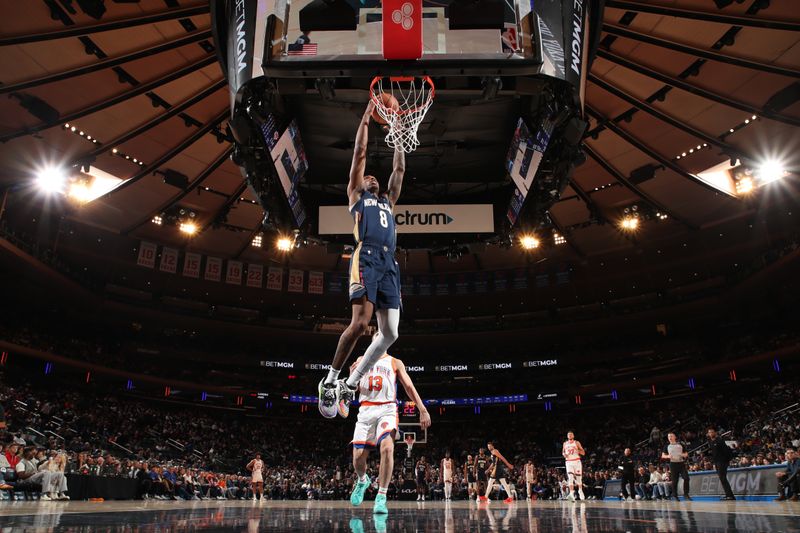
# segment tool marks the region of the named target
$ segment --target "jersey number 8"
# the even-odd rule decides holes
[[[381,210],[380,212],[379,210],[380,222],[381,226],[385,228],[388,228],[388,219],[387,214],[386,212]]]

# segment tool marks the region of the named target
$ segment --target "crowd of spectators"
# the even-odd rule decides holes
[[[257,452],[262,454],[267,499],[340,499],[349,496],[354,476],[347,445],[353,428],[347,422],[331,423],[310,414],[293,418],[251,417],[111,394],[92,397],[78,391],[43,389],[22,383],[11,383],[0,373],[0,401],[5,407],[8,429],[4,438],[5,471],[17,469],[15,459],[30,450],[36,471],[54,467],[61,473],[125,477],[138,480],[140,496],[162,499],[253,498],[245,465]],[[795,402],[800,395],[800,385],[771,383],[752,386],[731,400],[731,390],[704,393],[682,399],[593,412],[576,410],[546,417],[531,415],[479,416],[469,420],[470,434],[464,436],[464,419],[435,418],[426,445],[414,447],[414,461],[423,453],[430,461],[429,496],[440,499],[443,487],[438,462],[449,449],[455,460],[454,498],[466,498],[467,488],[462,467],[467,454],[475,454],[490,438],[515,467],[508,475],[518,498],[528,497],[523,475],[524,463],[531,458],[537,467],[532,492],[537,499],[558,499],[568,496],[560,450],[566,432],[573,429],[586,450],[583,481],[586,498],[602,498],[605,480],[619,478],[623,449],[630,446],[637,469],[636,493],[642,500],[669,496],[669,473],[659,460],[668,431],[674,431],[689,452],[690,470],[713,470],[704,445],[704,429],[713,422],[737,448],[731,467],[784,463],[786,449],[800,445],[797,413],[773,418],[771,413]],[[396,449],[396,473],[389,495],[397,498],[408,486],[413,474],[402,470],[405,447],[399,443]],[[54,488],[47,494],[57,499],[69,490],[48,480]],[[368,471],[377,473],[377,456],[371,459]]]

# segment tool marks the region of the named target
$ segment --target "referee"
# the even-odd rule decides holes
[[[675,433],[668,433],[668,439],[669,443],[664,453],[662,453],[662,460],[669,460],[670,468],[670,477],[672,481],[672,495],[675,497],[676,501],[680,501],[678,497],[678,484],[679,478],[683,478],[684,495],[685,499],[691,501],[689,494],[689,477],[687,467],[685,461],[688,457],[688,453],[684,451],[683,446],[677,440]]]

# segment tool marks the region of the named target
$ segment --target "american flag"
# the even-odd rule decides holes
[[[317,43],[299,44],[295,43],[288,46],[288,56],[313,56],[317,55]]]

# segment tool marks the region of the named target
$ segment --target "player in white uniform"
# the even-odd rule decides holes
[[[443,482],[445,501],[451,501],[454,467],[454,463],[450,455],[450,451],[445,451],[445,458],[441,460],[440,475],[440,482]]]
[[[251,460],[246,467],[252,474],[251,481],[251,485],[253,492],[253,500],[261,500],[263,493],[263,470],[264,464],[259,453],[257,453],[254,459]]]
[[[527,500],[532,500],[532,488],[535,481],[534,466],[532,460],[528,460],[524,468],[526,488]]]
[[[581,500],[585,500],[584,493],[582,487],[582,469],[581,456],[585,455],[585,451],[579,441],[575,440],[574,433],[570,431],[567,435],[567,439],[562,446],[562,454],[565,459],[567,476],[568,476],[569,492],[568,499],[575,502],[574,490],[576,484],[578,489]]]
[[[363,502],[364,494],[370,483],[370,478],[366,473],[369,448],[379,448],[381,457],[379,471],[379,491],[374,504],[374,512],[378,514],[388,513],[386,506],[386,495],[393,471],[394,436],[398,428],[398,417],[396,400],[397,382],[401,384],[409,397],[414,401],[420,412],[420,425],[424,430],[432,424],[430,417],[402,362],[385,353],[360,379],[358,389],[360,406],[353,439],[353,464],[358,478],[350,498],[352,505],[357,506]],[[360,362],[360,358],[353,364],[353,368]]]

